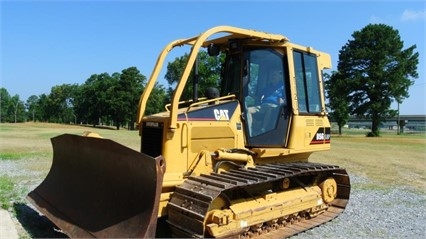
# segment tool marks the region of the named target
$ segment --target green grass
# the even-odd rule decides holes
[[[5,209],[9,209],[12,205],[12,203],[11,201],[16,195],[14,188],[14,184],[10,178],[4,176],[0,176],[0,204],[1,208]]]
[[[42,158],[51,157],[51,154],[47,152],[40,152],[34,151],[36,152],[12,152],[0,153],[0,160],[17,160],[25,158]]]
[[[137,131],[119,130],[120,131],[114,130],[88,127],[82,126],[40,123],[26,123],[22,124],[0,124],[0,137],[1,141],[0,148],[0,152],[8,157],[13,157],[14,154],[25,153],[46,153],[51,151],[51,147],[50,138],[66,133],[81,135],[86,131],[95,132],[106,138],[112,139],[131,148],[139,149],[139,137]]]
[[[368,178],[369,182],[363,185],[357,185],[366,188],[390,188],[399,186],[415,190],[416,191],[426,192],[426,139],[424,136],[412,135],[384,135],[381,137],[372,138],[361,135],[355,135],[336,136],[332,137],[332,147],[331,151],[314,153],[311,157],[312,161],[329,163],[339,165],[347,169],[348,173]]]
[[[135,150],[139,150],[140,146],[140,140],[137,131],[119,130],[113,130],[80,126],[40,123],[27,123],[21,124],[0,124],[0,161],[13,161],[23,173],[15,173],[11,176],[6,176],[8,172],[0,171],[0,177],[7,178],[20,186],[22,182],[30,184],[32,182],[44,179],[34,178],[34,174],[40,177],[44,177],[50,169],[53,153],[50,138],[66,133],[81,135],[86,131],[95,132],[106,138],[108,138],[127,146]],[[33,172],[30,174],[25,173],[25,171]]]

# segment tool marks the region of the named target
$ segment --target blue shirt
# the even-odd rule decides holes
[[[277,88],[273,87],[275,88],[270,87],[267,89],[266,90],[263,96],[262,103],[268,103],[279,104],[280,102],[280,98],[284,98],[283,96],[283,92],[284,88],[283,85]]]

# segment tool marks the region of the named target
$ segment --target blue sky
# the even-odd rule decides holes
[[[172,40],[194,36],[212,27],[219,25],[228,25],[285,35],[294,43],[310,46],[331,54],[333,61],[332,70],[336,70],[339,50],[350,40],[353,32],[361,29],[371,23],[383,23],[391,26],[398,31],[404,43],[404,49],[415,44],[420,55],[420,63],[418,67],[419,77],[409,91],[410,95],[400,106],[401,114],[426,114],[425,100],[426,90],[425,36],[426,8],[424,0],[386,1],[289,1],[282,0],[258,1],[142,1],[8,1],[2,0],[0,4],[1,35],[0,40],[0,87],[6,88],[11,96],[18,94],[23,102],[31,95],[49,94],[52,86],[63,84],[82,84],[93,74],[121,72],[125,68],[136,66],[144,76],[149,77],[158,55],[164,46]],[[166,84],[163,79],[161,83]]]

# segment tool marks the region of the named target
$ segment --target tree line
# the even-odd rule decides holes
[[[415,52],[416,44],[403,49],[404,45],[397,30],[385,24],[370,24],[360,30],[353,33],[352,38],[339,50],[339,56],[337,70],[330,73],[324,73],[324,86],[327,99],[327,106],[332,120],[338,124],[340,133],[342,128],[347,122],[350,116],[361,118],[371,119],[372,123],[370,136],[378,136],[380,124],[387,118],[394,116],[399,112],[390,108],[393,101],[400,103],[409,96],[408,91],[410,86],[414,84],[414,79],[418,77],[417,69],[419,53]],[[36,121],[62,123],[80,123],[96,125],[103,124],[114,125],[118,128],[123,125],[133,125],[140,96],[147,82],[147,78],[135,67],[130,67],[112,75],[105,73],[91,75],[82,85],[74,84],[63,84],[52,87],[50,94],[35,95],[31,96],[24,102],[20,100],[19,95],[10,96],[6,89],[0,87],[0,122],[15,122]],[[173,87],[179,80],[188,57],[186,54],[168,63],[165,78],[169,84],[167,88],[157,83],[147,105],[146,114],[156,113],[164,110],[164,105],[169,102],[173,91]],[[205,52],[200,52],[199,57],[199,80],[200,98],[207,87],[219,87],[221,67],[225,56],[211,57]],[[192,99],[192,86],[190,82],[183,95],[183,99]]]
[[[131,124],[134,120],[140,95],[143,90],[146,83],[146,77],[135,67],[130,67],[119,73],[114,73],[111,75],[107,73],[93,74],[82,85],[74,84],[65,84],[53,86],[49,94],[32,95],[24,102],[20,100],[19,95],[10,96],[5,88],[0,88],[1,98],[1,122],[18,122],[33,121],[63,123],[80,123],[96,125],[103,124],[114,125],[118,128],[124,124]],[[158,85],[154,91],[156,96],[152,100],[164,103],[166,96],[164,86]],[[159,112],[158,104],[150,104],[147,108],[147,112]]]

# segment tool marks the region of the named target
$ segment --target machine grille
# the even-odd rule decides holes
[[[161,123],[150,124],[150,122],[144,122],[142,127],[141,152],[153,157],[156,157],[162,154],[163,134],[163,124]]]
[[[306,119],[306,126],[315,126],[314,120],[312,119]]]

